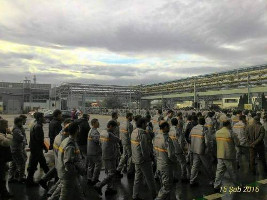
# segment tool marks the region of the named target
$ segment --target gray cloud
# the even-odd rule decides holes
[[[19,53],[1,53],[0,51],[0,58],[3,59],[33,59],[34,57],[34,55],[33,54]]]
[[[81,46],[106,48],[112,51],[125,52],[146,52],[150,53],[165,52],[192,53],[218,59],[239,59],[251,53],[249,46],[240,51],[222,48],[222,44],[239,45],[244,41],[251,39],[255,39],[262,40],[267,38],[267,26],[266,1],[258,0],[251,2],[250,0],[234,1],[229,0],[217,1],[198,1],[191,0],[187,1],[166,1],[166,4],[161,1],[153,1],[146,13],[137,13],[141,16],[135,16],[133,11],[143,11],[138,4],[132,4],[133,9],[128,11],[128,7],[127,3],[120,3],[117,1],[111,1],[120,8],[116,11],[111,11],[108,5],[103,5],[95,12],[91,9],[98,6],[93,3],[85,3],[81,1],[74,5],[87,6],[85,10],[89,13],[80,13],[78,8],[71,8],[72,3],[64,10],[59,8],[58,3],[54,3],[48,7],[46,3],[40,4],[32,3],[32,7],[37,9],[35,12],[28,12],[30,8],[26,5],[13,1],[12,6],[16,7],[21,5],[19,14],[21,17],[15,21],[17,26],[0,24],[1,38],[15,40],[18,42],[49,46],[59,48],[53,44],[78,47]]]
[[[19,0],[5,2],[9,9],[0,8],[1,16],[5,17],[0,23],[0,39],[24,44],[42,46],[57,49],[74,49],[78,47],[107,49],[112,52],[133,56],[141,55],[147,58],[153,56],[161,58],[172,57],[181,54],[190,54],[202,56],[212,61],[210,64],[199,61],[186,62],[187,67],[174,63],[170,66],[163,67],[159,69],[148,67],[139,68],[133,65],[125,66],[95,66],[65,65],[61,62],[42,54],[33,52],[27,53],[0,53],[0,68],[14,68],[14,66],[27,67],[21,59],[29,60],[34,59],[46,64],[36,66],[40,69],[52,68],[77,70],[89,74],[110,76],[110,79],[105,81],[96,79],[93,81],[108,82],[115,80],[120,84],[124,84],[130,81],[138,83],[160,82],[167,80],[176,79],[185,75],[205,74],[234,68],[238,66],[249,66],[267,62],[267,14],[266,10],[267,4],[265,0],[238,0],[234,1],[230,0],[212,1],[179,0],[165,1],[157,0],[146,2],[139,0],[134,2],[129,0],[121,1],[114,0],[108,1],[104,4],[97,1],[84,1],[72,0],[63,5],[57,1],[52,2],[41,1],[43,2],[30,1],[26,4]],[[49,77],[56,83],[61,78],[51,74],[47,76],[41,73],[40,80],[45,80]],[[162,77],[163,72],[174,73]],[[65,78],[76,80],[73,75]],[[30,73],[27,69],[25,73]]]

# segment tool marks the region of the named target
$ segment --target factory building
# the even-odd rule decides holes
[[[36,83],[36,78],[34,75],[33,81],[26,78],[24,81],[16,83],[17,82],[0,82],[0,112],[6,114],[14,114],[27,113],[31,110],[42,109],[48,109],[49,107],[50,92],[51,88],[51,84],[40,84]]]

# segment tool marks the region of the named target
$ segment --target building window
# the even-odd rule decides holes
[[[238,99],[225,99],[225,103],[238,103]]]

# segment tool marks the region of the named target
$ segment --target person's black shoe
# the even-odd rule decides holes
[[[193,183],[190,183],[190,187],[195,187],[199,186],[199,183],[197,182]]]
[[[8,179],[8,183],[17,183],[19,181],[13,177],[11,177]]]
[[[26,186],[30,187],[34,187],[39,185],[39,184],[35,182],[31,179],[27,179],[26,182]]]
[[[23,184],[25,183],[27,179],[25,178],[20,178],[18,181],[18,183]]]
[[[99,195],[102,195],[102,188],[97,185],[96,185],[93,187]]]
[[[111,189],[107,189],[105,192],[105,195],[113,195],[117,194],[117,191],[113,189],[109,188]]]
[[[220,193],[220,188],[214,188],[214,192],[216,193]]]
[[[134,200],[144,200],[144,199],[137,197],[135,198],[132,199]],[[154,198],[153,197],[153,199],[154,199]]]
[[[127,173],[127,168],[125,166],[122,171],[123,173]]]
[[[158,176],[154,177],[154,178],[156,182],[160,182],[160,180]]]
[[[183,178],[182,180],[181,178],[181,183],[189,183],[190,182],[189,179]]]
[[[87,185],[89,186],[96,185],[92,183],[94,182],[90,179],[87,180]]]
[[[46,190],[48,190],[47,182],[41,179],[39,182],[39,185]]]
[[[13,195],[7,191],[6,191],[2,193],[1,196],[4,200],[7,199],[5,200],[11,199],[15,196]]]
[[[134,178],[135,174],[133,173],[127,173],[127,178],[130,179]]]
[[[176,178],[174,178],[173,181],[174,184],[178,183],[180,181]]]
[[[96,185],[99,181],[100,182],[99,180],[95,180],[91,182],[92,185]]]
[[[240,165],[241,164],[237,163],[237,169],[240,169]]]
[[[120,171],[116,171],[116,178],[123,178],[123,173],[122,175]]]

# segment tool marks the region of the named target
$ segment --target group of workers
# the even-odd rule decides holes
[[[25,150],[27,142],[24,126],[26,122],[26,116],[22,115],[15,118],[12,130],[8,130],[8,124],[6,120],[0,118],[0,194],[3,199],[9,199],[13,196],[7,191],[4,177],[6,163],[10,161],[8,182],[26,183],[29,187],[40,184],[46,190],[50,200],[55,199],[65,200],[72,199],[87,199],[81,184],[81,178],[86,177],[88,186],[94,189],[100,198],[102,194],[103,187],[107,185],[105,192],[106,196],[117,194],[114,183],[126,173],[128,179],[134,179],[132,199],[137,200],[143,199],[141,189],[144,182],[148,187],[152,198],[157,200],[170,199],[175,184],[180,180],[182,184],[188,184],[192,187],[198,186],[199,171],[203,172],[207,176],[208,184],[213,187],[215,192],[219,192],[226,171],[230,174],[233,184],[237,186],[242,184],[239,179],[237,170],[243,167],[240,163],[243,155],[249,160],[248,164],[250,171],[253,175],[257,174],[255,159],[258,158],[261,162],[266,176],[267,168],[265,155],[266,151],[264,140],[266,140],[265,132],[267,131],[267,114],[242,111],[229,112],[225,111],[218,113],[211,111],[183,113],[170,110],[163,114],[161,110],[152,118],[148,111],[144,116],[127,113],[123,123],[118,122],[118,113],[114,111],[104,130],[99,130],[100,124],[97,118],[92,119],[89,125],[89,115],[83,114],[81,118],[74,120],[68,119],[62,120],[62,114],[60,110],[54,110],[53,119],[49,125],[50,146],[45,145],[43,125],[45,122],[43,113],[34,113],[35,120],[30,129],[30,138],[29,143],[30,153],[27,178],[25,174],[25,168],[27,157]],[[55,166],[49,169],[43,151],[54,150]],[[34,180],[34,175],[39,163],[45,174],[37,184]],[[99,180],[102,167],[104,167],[106,175],[103,180]],[[54,180],[53,186],[49,187],[50,180]],[[157,190],[157,181],[161,187]]]

